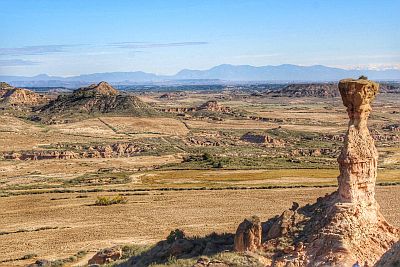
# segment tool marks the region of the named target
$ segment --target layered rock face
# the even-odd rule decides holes
[[[0,159],[15,160],[41,160],[60,159],[99,158],[108,158],[129,157],[136,156],[140,153],[156,149],[155,147],[147,144],[131,143],[113,143],[115,144],[88,146],[76,145],[68,146],[60,144],[56,147],[63,150],[48,150],[30,151],[8,152],[0,152]]]
[[[264,223],[262,227],[264,242],[262,246],[265,253],[269,253],[272,262],[271,266],[351,266],[357,261],[368,266],[372,266],[399,240],[400,230],[387,223],[379,210],[379,206],[375,199],[375,183],[377,175],[377,166],[378,154],[371,136],[367,127],[367,120],[371,110],[371,104],[378,91],[379,85],[371,81],[359,79],[359,80],[346,79],[339,82],[339,90],[350,119],[347,133],[344,139],[344,145],[338,160],[340,168],[340,174],[338,178],[338,190],[332,194],[319,198],[316,203],[299,208],[297,204],[282,214]]]

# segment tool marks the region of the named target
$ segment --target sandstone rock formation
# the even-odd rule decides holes
[[[79,95],[79,94],[88,96],[89,95],[97,95],[95,94],[102,95],[107,95],[111,96],[114,95],[118,95],[119,93],[118,91],[106,82],[102,81],[101,83],[89,85],[88,87],[79,88],[79,89],[75,91],[75,94]]]
[[[197,110],[203,110],[215,112],[230,113],[231,111],[232,110],[228,107],[223,106],[218,103],[218,102],[214,100],[210,100],[203,104],[198,107]]]
[[[351,266],[357,261],[373,266],[390,247],[399,240],[399,229],[389,225],[379,211],[379,206],[375,199],[375,183],[377,175],[377,163],[378,155],[372,138],[367,127],[367,120],[371,110],[371,103],[378,91],[379,84],[366,80],[358,80],[346,79],[339,82],[339,90],[350,119],[347,133],[344,139],[344,145],[338,159],[340,170],[338,181],[339,186],[337,191],[324,197],[319,198],[316,203],[299,208],[298,205],[294,205],[291,209],[263,224],[263,236],[265,241],[262,246],[273,260],[272,266]]]
[[[122,251],[120,247],[116,246],[118,247],[107,248],[100,251],[93,256],[88,262],[89,265],[94,264],[102,264],[109,263],[116,260],[120,259],[122,255]]]
[[[377,218],[377,204],[375,200],[375,183],[377,175],[377,166],[378,154],[372,138],[367,127],[367,120],[371,111],[370,105],[378,91],[379,85],[373,82],[365,80],[356,80],[348,79],[340,81],[339,88],[342,97],[343,103],[347,108],[348,115],[350,119],[347,133],[342,151],[338,159],[340,170],[340,175],[338,178],[339,187],[338,192],[340,202],[356,204],[362,206],[362,211],[367,211],[372,222],[376,222]]]
[[[211,100],[204,103],[197,107],[188,107],[170,108],[166,108],[161,110],[165,112],[176,113],[182,113],[188,112],[205,111],[213,112],[226,113],[231,113],[233,112],[231,108],[222,105],[216,101],[215,100]]]
[[[49,100],[45,96],[41,95],[30,90],[20,88],[16,88],[6,83],[2,82],[0,85],[0,105],[9,107],[18,108],[22,108],[32,106],[41,105],[47,102]]]
[[[127,143],[117,143],[102,145],[84,146],[86,145],[64,145],[60,144],[56,145],[56,148],[61,150],[42,150],[36,151],[0,152],[0,159],[13,160],[48,160],[52,159],[63,160],[85,158],[110,158],[129,157],[136,156],[140,153],[156,149],[155,147],[147,144],[133,143],[129,142]]]
[[[254,251],[258,250],[261,246],[261,242],[262,232],[260,219],[256,216],[251,217],[253,218],[246,219],[240,224],[236,232],[234,242],[234,250],[238,252],[250,251]]]
[[[248,132],[241,137],[241,140],[252,143],[263,144],[267,146],[277,147],[281,147],[285,145],[285,141],[281,139],[275,138],[272,137],[266,134],[259,134],[252,132]]]

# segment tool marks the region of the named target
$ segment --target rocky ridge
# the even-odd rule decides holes
[[[130,157],[136,156],[141,153],[153,150],[156,148],[148,144],[126,143],[113,143],[115,144],[86,146],[78,145],[69,146],[59,145],[57,146],[57,150],[24,151],[10,152],[6,152],[0,153],[0,159],[13,160],[46,160],[55,159],[60,160],[86,158],[107,158]]]
[[[337,85],[333,83],[311,83],[309,84],[291,84],[284,87],[278,90],[268,91],[267,95],[275,97],[317,97],[324,98],[335,97],[339,96],[339,92],[337,90]]]

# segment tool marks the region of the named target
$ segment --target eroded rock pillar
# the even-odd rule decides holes
[[[377,94],[379,87],[377,83],[367,80],[360,79],[356,80],[350,79],[344,79],[339,82],[339,88],[343,103],[347,108],[348,115],[350,119],[344,145],[338,160],[340,167],[340,176],[338,177],[339,189],[338,187],[339,202],[352,203],[366,207],[371,207],[372,210],[376,210],[375,191],[375,185],[377,174],[377,166],[378,154],[373,140],[367,127],[367,122],[371,109],[371,103]]]
[[[244,220],[239,226],[236,232],[234,240],[234,250],[238,252],[251,251],[255,251],[261,247],[262,232],[262,228],[260,220],[256,215],[252,217]]]

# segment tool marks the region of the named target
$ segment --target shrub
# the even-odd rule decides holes
[[[185,234],[182,230],[178,229],[177,229],[173,231],[171,231],[166,240],[167,240],[168,243],[172,243],[177,240],[180,239],[181,239],[185,238]]]
[[[146,245],[128,244],[130,245],[124,245],[122,248],[122,255],[121,259],[129,259],[129,258],[134,256],[138,256],[146,252],[150,249],[150,246]]]
[[[223,168],[223,163],[220,161],[216,162],[213,162],[213,168]]]
[[[212,160],[212,156],[208,153],[206,153],[208,152],[204,153],[202,157],[203,157],[203,160],[210,161],[208,160]]]
[[[21,257],[20,259],[23,260],[31,259],[37,257],[37,254],[33,253],[29,254],[27,254]]]
[[[362,75],[357,79],[368,80],[368,77],[363,75]]]
[[[113,197],[105,196],[98,196],[96,200],[95,205],[100,206],[107,206],[115,204],[123,204],[127,203],[127,198],[123,196],[119,195]]]

